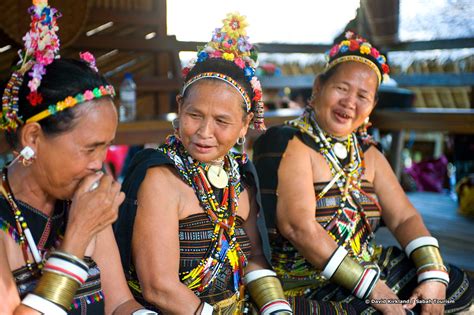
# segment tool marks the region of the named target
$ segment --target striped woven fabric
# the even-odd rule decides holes
[[[376,310],[368,304],[352,295],[346,290],[326,280],[319,275],[319,271],[303,258],[292,245],[292,244],[274,229],[269,235],[272,248],[272,263],[283,283],[286,295],[296,314],[377,314]],[[381,279],[403,300],[408,299],[417,285],[416,269],[412,262],[408,259],[403,251],[396,247],[381,248],[375,246],[374,239],[373,241],[362,227],[363,234],[361,240],[373,248],[370,261],[377,263],[381,270]],[[449,265],[450,283],[447,292],[446,298],[454,302],[446,305],[445,313],[455,313],[467,308],[471,303],[473,293],[467,275],[455,266]],[[316,219],[322,226],[326,226],[336,218],[340,195],[339,189],[333,187],[317,202]],[[362,181],[362,188],[366,194],[359,194],[358,202],[362,207],[373,232],[379,227],[381,214],[374,202],[378,201],[372,185],[369,181]],[[324,188],[326,183],[316,183],[315,187],[316,195]],[[363,264],[364,260],[357,256],[357,253],[352,253]],[[355,225],[353,231],[358,231],[359,226]]]
[[[300,284],[307,282],[310,288],[316,288],[328,282],[319,275],[319,271],[308,262],[304,258],[290,242],[286,239],[275,229],[269,229],[269,236],[272,249],[272,263],[279,276],[284,280],[288,287],[293,287],[294,281]],[[371,232],[376,230],[380,223],[380,218],[381,214],[375,203],[377,200],[372,184],[367,181],[363,181],[361,187],[364,193],[353,194],[353,197],[363,209],[371,231],[363,223],[359,212],[354,213],[353,221],[356,223],[346,237],[353,240],[357,236],[359,251],[355,252],[349,244],[346,245],[352,256],[357,257],[360,262],[375,260],[377,249],[373,241]],[[327,229],[338,223],[338,212],[340,201],[340,190],[336,187],[330,189],[324,196],[317,201],[317,205],[315,213],[315,220]],[[314,183],[316,196],[323,190],[327,183]],[[304,285],[292,291],[292,295],[298,295],[308,287]]]
[[[65,215],[68,209],[69,202],[58,201],[54,213],[51,217],[46,216],[40,211],[23,202],[18,201],[18,205],[26,220],[41,253],[47,256],[49,252],[58,247],[62,238],[65,221]],[[100,270],[94,261],[89,257],[83,258],[89,267],[89,275],[87,281],[78,290],[71,305],[71,309],[67,314],[90,314],[99,315],[104,314],[104,304],[100,278]],[[12,275],[16,283],[20,297],[23,298],[27,294],[33,291],[38,281],[41,276],[41,272],[35,267],[30,271],[26,265],[12,271]],[[14,229],[15,221],[8,204],[4,198],[0,195],[0,224],[1,230],[17,242],[18,238],[16,230]]]
[[[71,311],[67,314],[104,314],[104,306],[103,301],[104,297],[101,289],[100,272],[95,262],[89,257],[84,257],[84,260],[89,267],[89,275],[86,282],[78,289],[71,304]],[[40,276],[40,273],[36,270],[31,271],[25,266],[13,271],[12,273],[18,288],[21,299],[28,293],[32,292],[36,286]]]
[[[201,259],[206,256],[208,250],[211,244],[211,237],[213,229],[213,225],[210,221],[207,215],[204,213],[194,214],[184,219],[179,221],[180,259],[180,274],[191,270],[198,265]],[[198,295],[199,297],[207,303],[214,304],[225,299],[231,298],[234,294],[233,289],[232,270],[230,264],[226,263],[225,268],[223,268],[211,285]],[[248,257],[251,252],[251,246],[250,241],[243,227],[244,220],[237,215],[235,227],[235,235],[240,246],[244,254]],[[137,300],[150,309],[159,310],[145,301],[141,294],[141,289],[134,269],[127,275],[129,285],[133,293]]]

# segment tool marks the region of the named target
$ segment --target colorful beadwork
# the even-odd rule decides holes
[[[220,80],[227,83],[235,89],[241,95],[244,100],[246,107],[248,113],[251,109],[251,102],[249,97],[244,88],[229,76],[224,75],[220,73],[212,72],[204,72],[206,73],[201,73],[193,77],[187,81],[182,88],[182,92],[183,96],[188,87],[192,84],[199,80],[207,78],[212,78]]]
[[[74,106],[81,103],[106,96],[115,97],[115,91],[112,85],[107,85],[95,88],[91,91],[92,90],[87,90],[83,93],[78,94],[74,97],[70,96],[63,100],[55,104],[48,106],[49,108],[27,119],[26,123],[34,122],[38,121],[55,114],[66,109]]]
[[[332,217],[324,227],[328,233],[338,244],[350,249],[350,254],[356,257],[362,261],[371,261],[373,253],[371,241],[374,237],[372,229],[364,210],[356,201],[357,198],[353,198],[351,194],[366,195],[361,188],[361,183],[365,168],[363,152],[359,144],[355,133],[350,134],[345,140],[346,144],[349,149],[349,161],[344,165],[338,158],[335,153],[333,148],[334,144],[337,140],[324,132],[319,126],[316,121],[314,110],[307,109],[303,115],[294,120],[287,122],[287,124],[292,126],[311,137],[319,147],[319,151],[329,165],[333,178],[315,199],[320,200],[329,189],[335,185],[338,187],[341,197],[338,211],[332,215]]]
[[[16,231],[19,237],[19,241],[26,264],[27,268],[31,271],[33,271],[34,267],[41,269],[43,265],[43,260],[39,257],[41,256],[31,235],[31,233],[22,213],[16,202],[8,182],[8,169],[3,167],[2,176],[2,182],[0,187],[1,191],[0,192],[5,198],[9,204],[15,219],[16,225]],[[36,261],[30,261],[28,254],[28,250],[32,253]],[[28,234],[30,235],[28,238]]]
[[[379,84],[383,81],[387,81],[390,69],[384,56],[364,38],[351,31],[345,33],[346,39],[337,44],[333,45],[331,49],[326,52],[326,58],[328,61],[326,71],[340,63],[348,61],[352,61],[365,64],[372,68],[377,75]]]
[[[223,26],[214,30],[212,40],[203,47],[198,47],[197,58],[191,60],[182,72],[185,79],[196,63],[202,62],[208,59],[218,58],[230,61],[236,64],[243,72],[253,91],[253,97],[250,99],[246,92],[242,95],[247,106],[247,111],[254,111],[254,117],[250,126],[257,130],[265,130],[264,119],[264,104],[262,100],[262,90],[260,82],[256,75],[257,61],[258,54],[255,48],[249,41],[246,31],[247,24],[245,16],[235,13],[229,13],[223,21]],[[187,88],[190,84],[186,81],[185,85]]]
[[[195,291],[197,295],[202,292],[210,285],[226,262],[232,267],[234,284],[234,291],[238,292],[242,281],[243,271],[247,261],[234,234],[235,220],[238,208],[238,200],[242,190],[238,163],[230,151],[224,158],[224,168],[229,175],[229,182],[223,190],[221,203],[217,201],[215,194],[205,175],[205,165],[195,160],[188,154],[179,140],[174,136],[168,136],[165,143],[158,149],[168,156],[174,162],[175,166],[181,177],[194,191],[202,207],[208,216],[210,221],[214,224],[214,228],[208,253],[193,270],[180,275],[182,282]]]
[[[13,132],[20,126],[24,124],[23,118],[19,116],[18,93],[27,72],[30,77],[28,84],[30,91],[26,98],[32,107],[41,105],[43,101],[43,97],[38,90],[41,84],[41,80],[46,73],[46,67],[51,64],[54,60],[60,58],[59,51],[60,42],[57,33],[58,29],[57,20],[61,15],[58,10],[49,6],[47,0],[35,0],[29,10],[31,17],[30,29],[23,38],[24,44],[24,48],[19,54],[21,58],[7,84],[2,97],[2,109],[0,113],[0,130],[5,130],[9,132]],[[107,95],[114,97],[115,93],[112,86],[107,85],[98,87],[91,91],[86,91],[73,97],[71,96],[60,102],[47,106],[47,109],[28,119],[25,123],[38,121],[65,109],[94,98],[98,98]],[[88,52],[84,52],[79,54],[83,61],[87,62],[92,69],[97,72],[94,56]]]

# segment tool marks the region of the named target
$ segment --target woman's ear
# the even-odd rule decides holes
[[[313,97],[320,92],[320,91],[322,87],[322,82],[319,75],[317,75],[313,83],[312,94]]]
[[[28,146],[32,148],[35,152],[37,151],[38,143],[39,143],[42,136],[43,136],[43,132],[41,127],[39,123],[35,122],[31,123],[28,123],[21,127],[19,138],[19,142],[21,147],[25,147]]]
[[[180,113],[183,102],[184,97],[182,96],[184,95],[179,94],[176,96],[176,100],[178,107],[178,116],[179,114]]]
[[[252,112],[250,112],[246,115],[245,116],[243,122],[243,126],[240,133],[239,137],[245,137],[245,136],[247,133],[247,131],[254,116],[254,113]]]

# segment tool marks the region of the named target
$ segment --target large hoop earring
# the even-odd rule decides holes
[[[172,126],[174,130],[174,135],[178,140],[179,138],[179,118],[175,118],[172,122]]]
[[[240,137],[238,138],[236,143],[241,146],[245,144],[246,138],[244,137]]]
[[[246,138],[244,137],[239,137],[237,140],[236,144],[240,146],[241,146],[242,162],[242,163],[246,164],[248,160],[248,156],[246,152],[245,147]]]

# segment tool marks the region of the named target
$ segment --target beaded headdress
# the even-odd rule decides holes
[[[18,96],[19,90],[26,75],[29,80],[28,85],[30,92],[26,98],[31,106],[37,106],[43,103],[43,97],[38,90],[41,84],[42,77],[46,74],[46,67],[56,59],[60,58],[59,51],[60,43],[57,33],[58,29],[57,20],[61,15],[56,9],[49,6],[47,0],[33,0],[33,5],[27,10],[31,16],[30,29],[23,38],[24,44],[24,50],[19,50],[19,55],[20,59],[4,91],[2,99],[2,110],[0,113],[0,129],[8,131],[14,131],[20,126],[24,124],[22,117],[18,116]],[[91,91],[86,91],[77,95],[67,97],[66,99],[55,104],[49,105],[47,109],[28,119],[26,123],[40,120],[82,102],[108,95],[114,96],[115,92],[112,86],[102,86],[96,88]],[[95,60],[92,54],[87,52],[80,54],[81,59],[88,63],[90,67],[96,71]]]
[[[215,72],[208,72],[199,74],[186,81],[182,90],[182,95],[190,85],[197,81],[207,78],[212,78],[221,80],[232,86],[239,92],[243,99],[246,106],[247,112],[253,112],[254,116],[251,127],[258,130],[265,130],[264,119],[264,105],[262,99],[262,90],[260,82],[255,74],[255,70],[257,66],[257,52],[254,47],[249,41],[246,32],[247,23],[245,17],[237,13],[229,13],[223,21],[223,27],[214,29],[212,40],[203,47],[198,48],[197,58],[192,60],[183,70],[183,77],[185,78],[194,66],[199,63],[211,58],[218,58],[230,61],[236,64],[243,72],[253,91],[253,97],[250,97],[244,88],[233,79],[223,74]]]
[[[346,39],[335,45],[328,51],[326,52],[327,64],[326,71],[340,63],[348,61],[352,61],[362,63],[367,65],[375,71],[377,75],[379,84],[383,81],[387,81],[390,69],[384,56],[364,38],[351,31],[347,31],[345,34]]]

